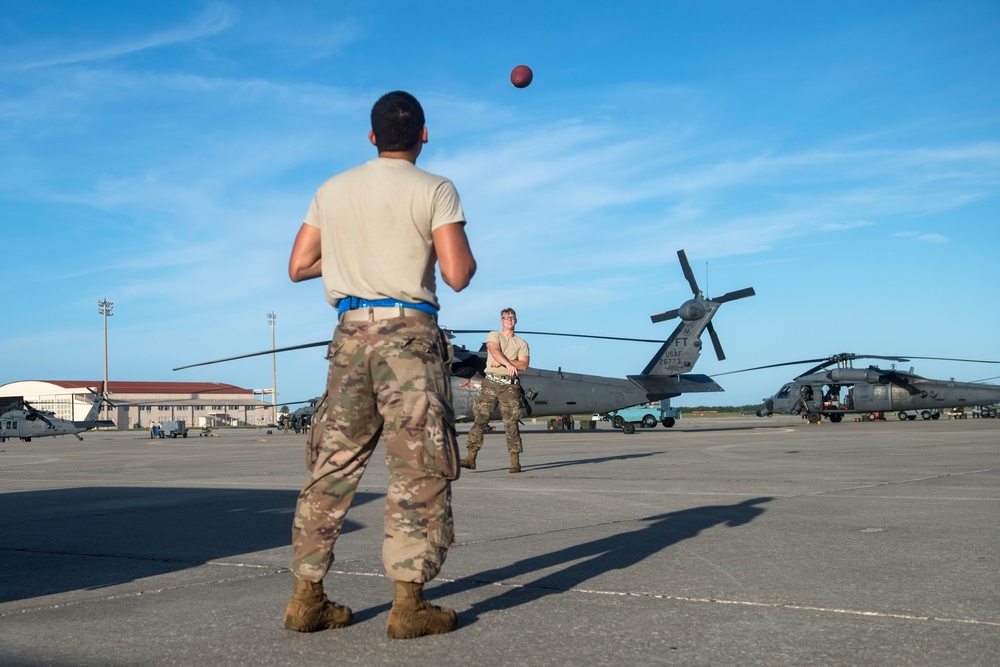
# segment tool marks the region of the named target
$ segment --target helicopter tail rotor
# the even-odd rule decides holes
[[[713,324],[710,321],[707,326],[707,329],[710,335],[718,360],[722,361],[726,358],[719,339]]]
[[[685,302],[680,308],[652,315],[650,319],[654,324],[679,317],[683,320],[697,326],[698,321],[704,323],[698,334],[704,329],[708,330],[717,357],[720,361],[726,358],[718,335],[712,323],[711,319],[721,304],[755,295],[755,290],[751,287],[729,292],[718,298],[708,298],[704,296],[697,282],[685,252],[682,248],[677,253],[683,273],[695,297]]]
[[[698,285],[686,255],[685,251],[682,249],[677,251],[678,258],[684,275],[688,282],[695,297],[698,298],[702,293]],[[651,316],[651,321],[654,323],[670,320],[678,316],[680,309],[668,311]]]
[[[711,298],[710,300],[720,304],[735,300],[753,296],[755,295],[755,290],[751,287],[727,293],[720,297]]]

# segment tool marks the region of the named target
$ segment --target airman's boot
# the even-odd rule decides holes
[[[387,636],[391,638],[413,638],[426,635],[447,633],[453,630],[457,623],[456,612],[450,608],[434,606],[422,597],[423,583],[394,581],[394,599],[389,615],[386,631]]]
[[[459,462],[462,468],[476,470],[476,458],[479,450],[469,447],[468,449],[468,453],[465,459],[463,459]]]
[[[511,464],[510,462],[509,473],[517,473],[521,472],[521,469],[519,459],[519,452],[510,452]]]
[[[341,628],[351,625],[353,618],[351,609],[331,601],[325,595],[322,582],[315,583],[296,578],[292,597],[286,609],[284,620],[284,628],[301,632],[314,632],[319,630]]]

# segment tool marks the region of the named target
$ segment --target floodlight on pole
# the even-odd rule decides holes
[[[268,322],[271,326],[272,346],[272,399],[273,413],[272,419],[276,424],[277,416],[276,370],[275,335],[275,327],[276,317],[273,311],[267,314]]]
[[[104,353],[104,374],[102,392],[104,396],[108,396],[108,348],[107,325],[107,318],[113,315],[113,303],[105,299],[98,301],[98,314],[103,316]]]

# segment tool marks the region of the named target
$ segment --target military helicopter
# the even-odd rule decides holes
[[[782,386],[773,396],[765,399],[761,408],[756,412],[757,416],[768,417],[774,414],[801,414],[811,423],[818,423],[823,416],[835,423],[842,421],[844,415],[851,413],[882,414],[895,412],[900,420],[914,420],[918,413],[925,419],[938,418],[941,409],[992,404],[1000,401],[1000,386],[969,382],[929,379],[916,375],[912,368],[907,372],[893,369],[881,369],[873,365],[863,368],[853,368],[851,362],[858,359],[880,359],[903,363],[916,359],[985,363],[1000,363],[996,361],[914,356],[903,357],[841,353],[825,358],[804,360],[774,364],[716,374],[715,376],[807,363],[819,363]],[[849,392],[841,399],[841,390],[847,388]]]
[[[284,405],[308,404],[291,412],[279,415],[277,427],[287,431],[290,430],[297,434],[309,428],[311,424],[312,417],[315,412],[315,407],[320,401],[322,397],[317,397],[304,401],[295,401]]]
[[[614,410],[668,398],[691,392],[723,391],[722,387],[706,375],[690,373],[701,353],[701,335],[707,328],[717,357],[723,361],[725,355],[711,320],[723,303],[755,295],[752,287],[728,293],[718,298],[706,298],[698,286],[684,250],[677,253],[684,274],[695,296],[676,309],[653,315],[650,321],[657,323],[677,318],[681,320],[666,341],[622,337],[546,332],[518,331],[518,335],[542,335],[656,343],[662,345],[641,372],[623,379],[531,368],[519,373],[522,395],[522,412],[524,416],[544,417],[580,413],[607,413]],[[486,358],[485,345],[477,351],[471,351],[462,346],[455,346],[452,367],[452,392],[456,422],[473,421],[473,407],[484,377]],[[259,352],[173,368],[177,370],[273,353],[329,345],[329,340]],[[488,330],[445,330],[451,336],[488,333]],[[500,419],[498,410],[492,418]],[[310,413],[310,407],[299,409]]]
[[[94,428],[115,426],[113,420],[96,420],[101,404],[107,400],[102,394],[94,392],[93,405],[83,421],[75,421],[57,418],[54,412],[36,409],[26,401],[21,400],[12,408],[0,415],[0,442],[5,442],[7,438],[18,438],[28,443],[34,438],[71,434],[82,440],[80,433]]]

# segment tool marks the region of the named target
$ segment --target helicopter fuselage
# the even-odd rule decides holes
[[[883,413],[932,410],[989,405],[1000,401],[1000,387],[976,383],[926,379],[911,372],[845,368],[832,370],[801,376],[786,384],[773,396],[765,400],[757,416],[768,416],[772,414],[803,414],[815,422],[820,415],[829,417],[831,421],[838,422],[845,413]],[[840,395],[845,388],[848,393]]]
[[[705,375],[685,374],[673,376],[636,375],[623,379],[530,368],[519,373],[519,380],[524,393],[526,407],[530,412],[522,417],[542,417],[581,414],[606,413],[620,408],[678,396],[683,393],[706,391],[724,391],[721,387]],[[481,386],[481,377],[477,376],[467,380],[455,377],[452,381],[453,399],[456,422],[474,421],[473,408]],[[492,419],[500,419],[500,414],[497,409]]]
[[[4,442],[8,438],[17,438],[29,443],[32,438],[66,435],[75,435],[79,439],[79,433],[102,426],[114,426],[109,420],[97,420],[98,411],[103,399],[103,395],[95,394],[91,409],[83,421],[75,421],[57,418],[53,412],[34,408],[25,402],[23,408],[12,409],[0,415],[0,442]]]
[[[24,441],[29,441],[34,437],[77,434],[87,429],[81,427],[77,427],[70,421],[56,418],[52,412],[46,412],[41,415],[36,412],[21,410],[12,410],[0,416],[0,443],[9,438],[19,438]]]

